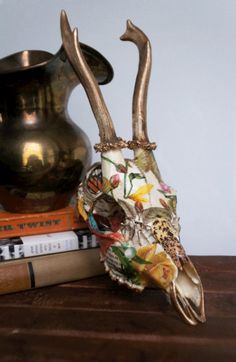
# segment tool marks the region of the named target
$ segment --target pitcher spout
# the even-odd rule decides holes
[[[58,52],[54,55],[52,59],[45,65],[47,74],[50,74],[51,80],[51,84],[54,90],[56,90],[56,98],[54,100],[58,106],[63,103],[64,105],[67,104],[68,99],[72,90],[76,86],[81,83],[80,79],[74,70],[74,68],[69,59],[63,46],[63,44]],[[112,67],[108,61],[99,52],[92,48],[84,44],[81,44],[83,51],[83,53],[95,77],[100,85],[107,84],[112,80],[113,76],[113,71]],[[61,98],[62,94],[61,93],[63,91],[65,98],[63,101]]]
[[[53,64],[55,68],[58,60],[63,61],[63,63],[66,63],[67,57],[63,47],[62,45],[58,52],[54,55],[50,52],[39,50],[24,50],[10,55],[0,59],[0,78],[6,74],[12,74],[33,69],[51,66]],[[84,55],[96,78],[100,84],[107,84],[112,80],[113,76],[113,70],[110,64],[105,57],[96,50],[90,47],[85,44],[81,44]],[[73,68],[66,70],[73,73]]]

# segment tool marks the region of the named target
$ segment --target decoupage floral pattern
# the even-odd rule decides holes
[[[101,253],[105,266],[111,277],[140,291],[149,283],[155,283],[165,290],[177,275],[177,266],[179,266],[179,257],[185,257],[180,253],[172,260],[170,256],[171,250],[166,251],[167,245],[166,239],[170,235],[176,239],[178,245],[179,229],[178,219],[176,215],[176,195],[174,190],[162,181],[160,182],[151,171],[144,173],[133,160],[125,160],[125,164],[108,154],[102,155],[102,165],[98,165],[89,172],[83,185],[79,188],[78,207],[80,213],[88,223],[92,231],[96,234],[101,246]],[[159,228],[157,222],[161,222]]]

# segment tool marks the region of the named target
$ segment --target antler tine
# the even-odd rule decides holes
[[[125,147],[126,143],[115,135],[116,134],[112,120],[103,98],[102,94],[95,78],[85,59],[79,44],[78,35],[78,29],[71,30],[66,12],[62,9],[61,16],[61,34],[63,42],[63,46],[71,64],[72,65],[84,88],[88,97],[91,107],[98,125],[101,144],[97,145],[97,151],[105,151],[109,149],[115,149]]]
[[[127,22],[127,29],[120,39],[126,41],[131,41],[138,47],[139,53],[139,66],[134,89],[132,109],[132,120],[133,140],[127,143],[130,149],[134,149],[134,153],[136,158],[139,162],[141,168],[146,172],[150,168],[161,182],[161,176],[152,151],[156,148],[155,142],[151,143],[149,140],[147,129],[147,98],[148,88],[151,70],[152,60],[151,44],[147,36],[129,20]]]
[[[151,45],[149,40],[145,34],[128,19],[126,32],[122,35],[120,39],[126,41],[130,41],[136,44],[138,48],[139,52],[139,67],[134,90],[132,111],[133,119],[133,141],[138,141],[141,143],[149,143],[149,138],[148,138],[146,117],[147,109],[147,95],[152,63]]]

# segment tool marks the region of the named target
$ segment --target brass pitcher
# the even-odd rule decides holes
[[[74,87],[80,82],[69,61],[65,51],[63,47],[54,55],[45,51],[33,50],[22,51],[6,57],[0,60],[0,202],[7,211],[14,212],[43,212],[64,207],[68,204],[75,190],[91,161],[91,146],[87,136],[78,126],[73,123],[68,114],[67,107],[69,97]],[[108,61],[98,52],[87,45],[81,44],[86,59],[93,73],[100,84],[105,84],[111,81],[113,74],[112,68]]]

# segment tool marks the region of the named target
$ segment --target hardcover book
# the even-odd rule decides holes
[[[34,257],[46,254],[52,254],[75,250],[98,247],[95,235],[92,235],[88,229],[82,229],[80,230],[59,232],[26,236],[17,237],[5,239],[0,239],[0,263],[9,260],[30,257]]]
[[[56,232],[77,229],[81,229],[86,228],[86,225],[77,215],[74,207],[68,205],[68,207],[61,209],[49,212],[42,213],[24,214],[12,213],[0,210],[0,238],[16,237],[21,236],[34,235],[39,234]]]
[[[0,294],[5,294],[52,285],[88,278],[90,277],[104,274],[104,269],[103,265],[100,261],[99,252],[99,248],[91,248],[89,249],[79,250],[62,253],[36,257],[20,259],[12,261],[7,261],[3,263],[0,263]]]

